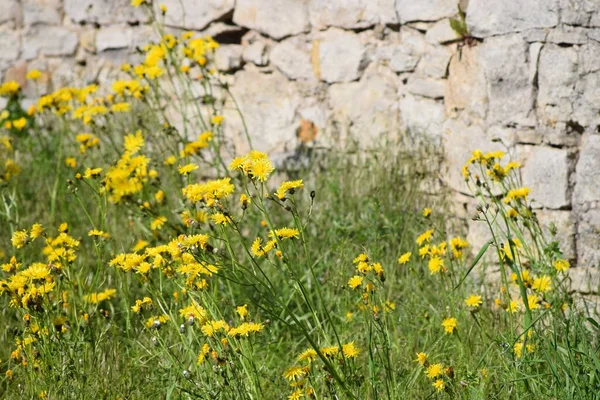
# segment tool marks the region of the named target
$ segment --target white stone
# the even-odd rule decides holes
[[[0,31],[0,49],[2,49],[0,52],[0,60],[5,61],[13,61],[19,57],[21,38],[18,31]]]
[[[593,268],[597,271],[600,267],[600,209],[597,208],[578,213],[577,238],[577,258],[578,266],[585,268]]]
[[[411,77],[406,87],[409,92],[417,95],[434,99],[440,99],[444,97],[445,87],[445,82],[441,80],[436,80],[427,78],[423,79],[424,78]]]
[[[443,104],[431,99],[421,98],[408,94],[400,100],[400,107],[402,128],[407,131],[413,136],[422,138],[435,143],[440,141],[442,134],[442,127],[445,116]]]
[[[570,158],[568,150],[548,147],[536,146],[528,146],[528,153],[525,159],[521,158],[523,165],[522,174],[523,184],[531,189],[531,199],[535,200],[532,204],[534,208],[543,208],[558,209],[567,207],[571,205],[569,188]]]
[[[310,24],[308,12],[307,0],[237,0],[233,18],[234,23],[263,33],[275,39],[281,39],[289,36],[307,32],[310,28]]]
[[[78,44],[77,34],[63,27],[42,27],[40,26],[29,31],[24,34],[23,52],[22,57],[28,60],[35,58],[39,55],[52,56],[66,56],[74,54]]]
[[[312,45],[310,41],[303,37],[293,37],[276,44],[272,49],[270,53],[270,60],[271,64],[280,70],[284,75],[293,80],[316,80],[311,61],[311,51]]]
[[[137,8],[131,6],[131,0],[64,0],[64,10],[66,15],[75,22],[80,23],[84,22],[89,23],[107,24],[129,22],[146,22],[148,18],[141,7]]]
[[[267,152],[272,152],[285,150],[287,146],[295,141],[295,132],[297,125],[297,113],[300,101],[300,97],[295,86],[276,70],[270,74],[261,74],[256,67],[249,64],[244,70],[238,71],[235,75],[235,83],[231,86],[231,90],[245,118],[254,149]],[[225,129],[229,137],[233,137],[236,144],[236,154],[241,154],[248,150],[242,123],[237,112],[232,106],[228,106],[225,113],[226,121]]]
[[[535,117],[532,109],[534,102],[534,88],[529,71],[528,56],[528,45],[520,35],[507,35],[488,38],[481,46],[478,54],[486,77],[489,105],[487,118],[490,124],[499,123],[507,124],[512,123],[529,126],[535,125]]]
[[[467,10],[466,21],[472,35],[476,37],[485,37],[523,31],[528,29],[537,28],[550,28],[555,26],[559,23],[558,4],[558,0],[529,0],[509,1],[487,0],[470,0]]]
[[[102,28],[97,31],[95,39],[95,47],[97,52],[101,52],[107,50],[123,49],[129,47],[132,41],[132,35],[131,28],[115,25]]]
[[[579,150],[579,156],[576,167],[574,198],[575,204],[582,204],[588,202],[600,201],[600,186],[598,178],[600,170],[600,135],[590,134],[583,136]]]
[[[465,46],[453,55],[449,65],[448,82],[446,86],[445,103],[447,114],[450,115],[458,111],[464,110],[475,118],[484,119],[486,115],[488,107],[488,99],[486,79],[483,67],[481,63],[479,54],[481,46]]]
[[[413,21],[435,21],[458,14],[458,0],[421,0],[417,1],[411,0],[396,0],[396,9],[399,17],[402,24]]]
[[[398,20],[395,8],[395,0],[338,0],[334,1],[328,0],[310,0],[309,6],[310,20],[313,28],[322,30],[332,26],[348,29],[365,28],[378,24],[397,24]]]
[[[575,100],[573,104],[573,114],[572,119],[584,127],[589,127],[596,130],[600,123],[600,72],[595,72],[583,76],[576,83],[576,90],[579,95]]]
[[[320,72],[320,79],[328,83],[341,82],[349,82],[359,79],[368,63],[366,49],[357,34],[336,28],[331,28],[321,34],[318,40],[318,69]]]
[[[23,19],[26,26],[37,24],[60,24],[62,19],[60,14],[61,4],[61,0],[23,0]]]
[[[201,30],[205,28],[212,22],[220,19],[233,11],[235,0],[162,0],[159,2],[167,7],[167,12],[165,16],[165,25],[192,30]]]
[[[588,41],[587,34],[587,29],[579,27],[564,26],[564,27],[557,28],[550,30],[546,38],[547,42],[558,44],[583,44]]]
[[[428,45],[423,35],[414,29],[403,27],[399,33],[392,33],[377,47],[375,58],[388,66],[393,72],[409,72],[414,71],[418,64]]]
[[[600,14],[600,3],[596,0],[560,0],[559,2],[561,10],[561,19],[564,24],[576,26],[598,26],[599,19],[597,14]]]
[[[536,213],[544,234],[549,241],[553,240],[558,242],[564,258],[568,260],[574,260],[576,256],[575,238],[576,232],[576,221],[574,213],[570,210],[537,210]],[[552,237],[550,229],[551,224],[556,230],[556,236]]]
[[[258,66],[263,66],[268,63],[267,46],[265,42],[257,40],[243,47],[243,52],[242,57],[245,62],[250,62]]]
[[[451,27],[450,23],[450,19],[442,19],[434,24],[431,28],[427,30],[426,35],[426,40],[431,43],[435,44],[439,43],[442,44],[460,40],[462,39],[460,35]]]
[[[444,46],[436,45],[430,45],[425,53],[421,58],[417,71],[422,73],[430,77],[439,79],[447,77],[448,67],[452,53],[450,49]]]
[[[240,68],[242,64],[242,55],[243,49],[241,45],[221,45],[215,52],[214,60],[216,68],[220,71],[225,72],[236,70]]]
[[[0,0],[0,10],[3,12],[0,12],[0,24],[13,20],[16,16],[18,12],[18,4],[17,0]]]

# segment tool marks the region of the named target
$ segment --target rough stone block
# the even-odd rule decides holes
[[[21,39],[19,32],[15,31],[0,31],[0,49],[3,49],[0,52],[0,61],[12,61],[16,60],[19,56]]]
[[[448,47],[436,45],[431,45],[422,57],[417,68],[417,72],[420,72],[430,77],[439,79],[446,78],[448,71],[448,67],[452,54],[452,53]]]
[[[115,25],[99,29],[96,34],[95,41],[95,47],[97,52],[101,52],[107,50],[123,49],[128,47],[131,45],[132,37],[132,33],[130,28],[122,26]]]
[[[426,36],[426,40],[431,43],[436,44],[438,43],[443,44],[459,40],[461,39],[461,36],[451,27],[450,23],[450,19],[444,19],[435,23],[431,28],[427,30]]]
[[[15,19],[19,10],[18,7],[18,0],[0,0],[0,10],[3,10],[0,14],[0,24],[11,21]]]
[[[410,0],[396,0],[396,8],[401,24],[414,21],[435,21],[458,14],[458,0],[422,0],[418,1]]]
[[[526,153],[525,157],[521,157],[523,164],[522,175],[523,183],[531,189],[531,199],[535,200],[532,204],[534,208],[543,208],[558,209],[567,207],[571,205],[569,186],[569,178],[571,166],[569,150],[538,146],[524,146],[527,150],[521,153]]]
[[[564,24],[576,26],[599,26],[600,3],[595,0],[560,0],[559,3],[560,7],[561,19]]]
[[[597,268],[587,268],[584,266],[578,266],[578,267],[570,269],[568,274],[571,281],[570,289],[575,292],[588,294],[593,293],[598,293],[600,290],[600,270]],[[595,307],[599,307],[597,303]]]
[[[308,5],[306,0],[272,0],[268,1],[260,0],[238,0],[235,9],[233,16],[234,23],[252,29],[254,29],[275,39],[282,39],[288,36],[294,35],[306,32],[310,29],[310,24],[308,10]]]
[[[39,55],[52,56],[66,56],[74,54],[78,44],[78,39],[77,34],[63,27],[40,27],[42,26],[31,29],[24,34],[23,52],[22,57],[28,60],[35,58]]]
[[[51,25],[53,24],[57,25],[61,23],[61,0],[25,0],[23,3],[23,20],[25,25],[28,26],[36,24],[47,24]]]
[[[530,0],[508,1],[486,0],[470,0],[468,5],[466,21],[472,35],[476,37],[485,37],[510,33],[519,32],[534,28],[550,28],[555,26],[559,23],[558,0]]]
[[[564,26],[550,30],[546,38],[547,42],[558,44],[584,44],[588,41],[587,33],[587,29],[579,27]]]
[[[143,9],[132,7],[130,0],[64,0],[64,10],[66,15],[75,22],[80,23],[90,23],[105,24],[129,22],[145,22],[149,19],[144,13]]]
[[[235,0],[161,0],[160,3],[166,5],[168,10],[165,16],[165,24],[171,26],[184,29],[201,30],[205,28],[212,22],[220,19],[232,12],[235,4]]]
[[[600,135],[584,135],[581,141],[578,161],[576,167],[574,198],[574,202],[577,204],[600,201],[600,186],[598,178],[598,174],[600,170]]]
[[[438,144],[441,140],[442,132],[442,126],[445,118],[444,107],[442,103],[431,99],[417,97],[407,93],[400,101],[400,110],[401,124],[402,128],[416,137],[420,137]]]
[[[576,219],[574,213],[570,210],[537,210],[536,213],[544,234],[548,240],[553,240],[558,241],[564,258],[570,260],[574,260],[576,256],[575,238],[576,234]],[[556,230],[556,236],[551,236],[550,227],[553,224]]]
[[[366,49],[358,35],[353,33],[336,28],[331,28],[321,34],[318,40],[318,71],[320,71],[320,79],[328,83],[343,82],[349,82],[359,79],[368,64]]]
[[[270,55],[270,63],[277,68],[290,79],[295,80],[303,79],[304,80],[316,80],[311,61],[311,55],[312,43],[303,36],[290,38],[275,45],[272,49]]]
[[[335,1],[327,0],[311,0],[309,6],[310,20],[313,28],[322,30],[332,26],[347,29],[367,28],[379,24],[397,24],[398,20],[395,8],[395,0],[339,0]]]
[[[444,97],[445,87],[445,81],[441,80],[425,79],[415,77],[411,78],[405,88],[411,93],[424,97],[435,99],[440,99]]]
[[[242,55],[243,49],[241,45],[222,45],[216,50],[214,59],[216,68],[220,71],[225,72],[233,71],[239,69],[242,65]]]
[[[581,209],[578,215],[577,251],[578,262],[578,266],[583,267],[593,267],[597,269],[600,268],[600,208],[593,208],[591,209]]]
[[[460,110],[463,110],[478,119],[484,119],[486,115],[488,106],[488,98],[485,73],[479,60],[479,56],[480,46],[465,46],[453,55],[449,64],[448,83],[446,86],[445,101],[446,110],[448,115]]]

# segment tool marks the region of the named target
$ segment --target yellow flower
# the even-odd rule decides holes
[[[183,166],[179,166],[178,171],[181,175],[187,175],[191,172],[199,168],[198,165],[197,165],[193,163],[189,163],[189,164]]]
[[[433,275],[440,272],[444,266],[444,260],[437,256],[430,258],[428,265],[429,271],[430,269],[430,274]]]
[[[110,237],[110,235],[109,233],[94,229],[95,230],[91,230],[88,232],[88,236],[101,237],[106,238]]]
[[[442,325],[443,326],[446,333],[451,334],[454,332],[457,327],[457,319],[455,318],[447,318],[443,320]]]
[[[12,236],[11,241],[12,245],[17,249],[21,248],[26,244],[27,244],[29,240],[29,236],[26,230],[21,230],[23,231],[15,231]]]
[[[150,226],[151,230],[155,231],[158,230],[162,229],[162,228],[167,221],[167,218],[163,216],[159,216],[153,220]]]
[[[92,168],[87,168],[84,174],[84,178],[88,179],[92,177],[97,176],[102,172],[102,168],[98,168],[90,169]]]
[[[432,209],[430,208],[424,208],[423,212],[422,213],[423,216],[427,218],[428,217],[429,217],[432,211]]]
[[[418,237],[416,240],[416,241],[418,245],[422,245],[425,242],[430,242],[431,239],[435,230],[431,229],[429,230],[428,230],[419,236]]]
[[[414,361],[419,363],[421,366],[425,366],[428,362],[428,358],[427,354],[423,352],[418,352],[420,353],[416,353],[416,357],[417,357]]]
[[[342,345],[342,350],[344,357],[349,358],[356,358],[360,353],[360,349],[359,349],[355,346],[354,342],[350,342]]]
[[[164,4],[160,4],[159,7],[160,10],[163,14],[167,14],[166,13],[168,9],[166,5]]]
[[[73,157],[69,157],[65,158],[65,165],[70,168],[76,168],[77,166],[77,160]]]
[[[398,263],[402,265],[408,263],[412,254],[411,252],[406,252],[399,257],[398,262]]]
[[[135,305],[131,307],[132,312],[137,313],[141,311],[143,307],[149,308],[152,304],[152,300],[148,297],[144,297],[142,300],[138,299],[136,299]]]
[[[38,70],[34,70],[36,69],[29,71],[26,76],[26,79],[32,80],[36,80],[40,78],[42,75],[42,73]]]
[[[175,156],[171,155],[172,156],[168,156],[165,160],[164,163],[169,166],[174,165],[177,160],[177,158]]]
[[[247,304],[246,304],[242,306],[238,306],[236,309],[236,311],[242,320],[243,320],[247,317],[248,313]]]
[[[517,358],[521,358],[522,354],[523,347],[523,343],[521,342],[519,342],[514,344],[513,349],[514,353]]]
[[[432,385],[435,387],[438,392],[442,392],[445,388],[445,384],[443,380],[441,379],[437,379]]]
[[[433,379],[439,376],[443,375],[443,364],[439,363],[437,364],[433,364],[426,368],[426,376],[431,379]]]
[[[348,282],[348,286],[352,289],[356,289],[357,287],[361,285],[364,279],[362,276],[354,275]]]
[[[92,304],[97,304],[103,301],[111,299],[115,297],[116,297],[116,289],[108,289],[104,291],[99,293],[93,293],[89,295],[84,296],[84,300]]]
[[[310,348],[300,354],[297,358],[298,361],[306,361],[310,363],[310,362],[314,361],[317,357],[317,353],[314,349]]]
[[[546,275],[541,275],[543,276],[538,277],[533,280],[532,288],[533,290],[538,292],[543,293],[550,291],[552,288],[552,284],[550,276]]]
[[[211,216],[212,221],[216,224],[221,225],[226,225],[232,221],[231,217],[224,215],[226,214],[220,213],[216,213]]]
[[[295,238],[299,238],[300,233],[299,230],[292,228],[280,228],[282,229],[277,229],[269,233],[269,237],[276,237],[281,240],[286,239]]]
[[[23,117],[19,119],[12,122],[13,127],[18,130],[20,131],[21,130],[27,125],[27,120]]]
[[[553,265],[556,270],[560,272],[566,272],[570,267],[570,262],[564,259],[558,259],[554,261]]]
[[[301,378],[306,375],[306,369],[302,367],[295,366],[290,368],[284,372],[283,377],[291,381]]]
[[[144,3],[146,1],[144,0],[131,0],[131,5],[134,7],[138,7]]]
[[[475,309],[482,305],[482,296],[478,295],[472,295],[468,297],[467,297],[464,302],[466,306]]]
[[[41,224],[37,223],[36,223],[32,226],[30,235],[32,239],[35,239],[43,234],[44,230],[43,226]]]
[[[300,189],[304,187],[302,180],[296,180],[294,181],[286,181],[281,184],[275,193],[275,197],[276,195],[279,200],[284,200],[287,194],[293,195],[296,189]]]
[[[9,81],[0,85],[0,95],[5,95],[5,94],[9,95],[13,95],[17,93],[20,89],[20,85],[15,81]]]
[[[214,125],[221,125],[224,119],[224,117],[220,115],[216,115],[211,118],[211,123]]]
[[[270,174],[275,170],[270,160],[266,159],[261,159],[253,162],[250,171],[251,178],[255,178],[262,182],[265,182]]]
[[[508,192],[503,200],[503,202],[507,204],[511,202],[512,201],[520,200],[521,199],[526,200],[531,190],[527,187],[522,187],[520,188],[512,189]]]

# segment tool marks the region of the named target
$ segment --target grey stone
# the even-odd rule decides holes
[[[522,159],[523,164],[522,175],[523,183],[530,188],[532,192],[530,197],[535,200],[532,204],[534,208],[538,208],[542,207],[552,209],[558,209],[570,206],[569,177],[571,164],[568,150],[538,146],[527,146],[528,150],[526,158]]]
[[[579,27],[561,26],[563,27],[556,28],[549,31],[548,35],[546,40],[551,43],[560,44],[582,44],[586,43],[588,39],[587,34],[587,29]]]
[[[235,0],[161,0],[160,3],[166,5],[168,10],[165,16],[165,25],[186,29],[195,30],[202,30],[208,26],[211,22],[218,20],[231,13],[234,10]]]
[[[250,64],[242,70],[237,72],[231,90],[245,118],[253,144],[254,148],[260,151],[272,152],[285,150],[286,146],[295,141],[296,117],[300,102],[300,96],[294,84],[287,80],[280,72],[276,71],[268,75],[260,73],[257,68]],[[233,139],[236,146],[236,153],[241,154],[248,150],[242,123],[236,111],[231,107],[226,107],[225,114],[225,130]]]
[[[486,0],[470,0],[468,5],[466,21],[472,35],[476,37],[485,37],[510,33],[519,32],[529,29],[536,28],[550,28],[555,26],[559,23],[558,0],[530,0],[508,1]]]
[[[546,39],[548,35],[548,30],[546,29],[541,29],[535,28],[526,31],[521,34],[523,34],[523,38],[528,42],[546,42]]]
[[[237,0],[237,2],[233,16],[234,23],[252,29],[254,29],[275,39],[281,39],[289,36],[307,32],[310,28],[310,24],[308,12],[307,0],[272,0],[268,1],[260,0]]]
[[[220,71],[224,72],[228,72],[233,71],[239,69],[242,65],[242,57],[243,47],[240,45],[221,45],[215,52],[214,59],[215,67]]]
[[[95,48],[97,52],[102,52],[106,50],[124,49],[130,46],[132,41],[132,35],[131,28],[117,25],[106,27],[104,27],[98,30],[95,37]]]
[[[358,35],[353,33],[336,28],[331,28],[321,34],[318,44],[318,69],[320,73],[320,79],[328,83],[341,82],[349,82],[359,79],[368,64],[366,49]]]
[[[18,4],[17,0],[0,0],[0,10],[3,10],[0,14],[0,24],[7,22],[12,21],[16,18],[18,11]]]
[[[129,22],[146,22],[148,18],[141,7],[137,8],[131,6],[131,0],[64,0],[64,10],[67,16],[76,23],[92,23],[105,24]]]
[[[444,81],[440,80],[428,79],[430,78],[425,79],[415,77],[411,78],[406,86],[406,88],[410,93],[429,98],[436,99],[440,99],[444,97],[445,87]]]
[[[447,76],[449,62],[452,55],[450,49],[444,46],[436,45],[435,46],[431,45],[422,57],[418,66],[417,71],[422,73],[430,77],[439,79],[444,78]]]
[[[593,208],[586,211],[582,211],[578,215],[577,252],[577,262],[579,267],[600,269],[600,209],[596,208]]]
[[[284,75],[293,80],[303,79],[306,80],[316,80],[311,61],[311,52],[312,44],[304,37],[300,36],[284,40],[274,46],[270,53],[270,60],[271,64],[280,70]]]
[[[335,1],[327,0],[310,0],[309,6],[310,20],[313,28],[322,30],[332,26],[348,29],[365,28],[378,24],[397,24],[398,20],[395,8],[395,0],[339,0]]]
[[[425,52],[429,45],[422,34],[415,30],[410,28],[403,27],[400,32],[391,34],[376,50],[376,59],[389,66],[390,69],[395,72],[409,72],[414,71],[418,64],[421,57]]]
[[[598,22],[600,22],[598,15],[600,12],[600,3],[595,0],[559,0],[560,5],[561,19],[564,24],[579,26],[598,26]]]
[[[428,42],[436,44],[438,43],[442,44],[456,41],[462,39],[460,35],[451,27],[450,23],[450,19],[442,19],[434,24],[430,29],[428,29],[425,37]]]
[[[458,111],[463,110],[478,119],[484,119],[486,115],[488,107],[488,100],[486,80],[484,70],[480,61],[480,46],[465,46],[453,55],[449,65],[448,84],[446,85],[445,104],[448,116]]]
[[[600,170],[600,135],[587,134],[583,136],[580,145],[580,150],[576,168],[574,199],[575,204],[582,204],[588,202],[600,201],[600,185],[598,179],[598,174]]]
[[[78,44],[77,34],[63,27],[45,27],[39,26],[25,33],[24,37],[23,52],[22,57],[27,60],[33,59],[39,55],[50,56],[66,56],[74,54]]]
[[[544,234],[549,241],[552,240],[558,242],[564,258],[568,260],[574,260],[576,256],[575,238],[576,234],[576,219],[574,213],[570,210],[537,210],[536,213]],[[556,236],[552,236],[550,229],[551,224],[556,230]]]
[[[263,66],[268,64],[267,47],[266,43],[263,41],[259,41],[257,40],[245,46],[244,45],[242,57],[245,62],[250,62],[258,66]]]
[[[413,21],[435,21],[458,14],[458,0],[422,0],[418,1],[408,0],[396,0],[396,8],[400,21],[402,24]]]
[[[536,123],[532,110],[534,102],[534,89],[529,70],[528,58],[529,54],[527,44],[520,35],[507,35],[505,36],[491,37],[482,44],[479,51],[480,61],[486,77],[489,105],[487,118],[490,123],[514,123],[522,125],[532,126]]]
[[[431,99],[417,97],[407,93],[400,101],[401,119],[402,128],[407,131],[412,135],[434,143],[441,141],[442,131],[442,126],[445,118],[444,107],[442,103]]]
[[[0,61],[14,61],[19,57],[20,49],[21,38],[19,32],[15,31],[0,31],[0,49],[3,49],[0,52]]]
[[[561,47],[551,44],[544,46],[541,52],[539,61],[538,78],[538,84],[539,88],[537,101],[538,109],[544,122],[548,124],[552,124],[561,120],[567,120],[573,111],[573,101],[575,92],[576,84],[579,78],[578,71],[579,60],[577,51],[571,47]]]
[[[60,11],[61,7],[61,0],[23,0],[23,19],[26,26],[37,24],[60,24],[62,19]]]

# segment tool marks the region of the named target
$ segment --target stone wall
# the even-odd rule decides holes
[[[474,148],[489,150],[509,148],[512,156],[525,162],[521,177],[533,190],[538,215],[546,225],[555,220],[566,255],[579,266],[573,270],[576,290],[591,292],[598,288],[600,249],[600,0],[460,0],[460,6],[465,12],[469,35],[462,37],[450,27],[450,18],[458,18],[458,0],[163,0],[168,9],[164,22],[172,29],[198,30],[212,35],[223,44],[216,55],[217,66],[230,75],[233,91],[247,117],[255,145],[269,152],[288,152],[297,145],[296,129],[302,120],[315,123],[321,143],[334,142],[337,134],[353,137],[365,145],[378,137],[406,130],[443,146],[448,172],[443,176],[468,214],[471,203],[459,170]],[[120,62],[136,60],[134,48],[155,36],[143,12],[128,5],[129,0],[0,0],[0,78],[22,80],[26,71],[35,68],[48,72],[44,82],[48,89],[77,79],[89,82],[110,80]],[[482,243],[486,238],[474,228],[469,236],[473,243]],[[36,93],[30,88],[26,93],[33,98]],[[232,124],[227,129],[241,129]]]

